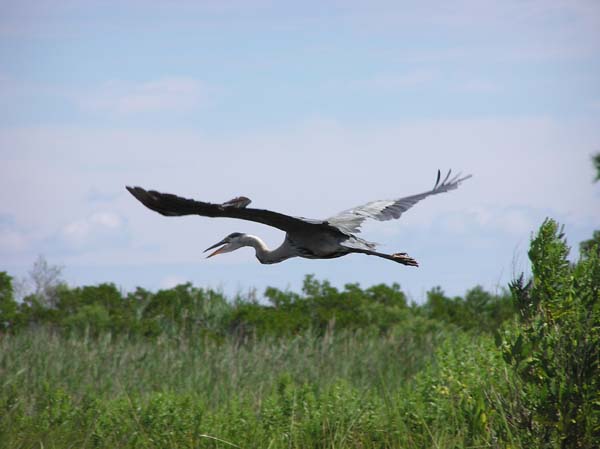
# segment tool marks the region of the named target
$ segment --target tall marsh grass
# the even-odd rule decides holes
[[[56,447],[155,447],[332,448],[431,447],[505,447],[507,442],[519,447],[519,440],[514,436],[509,415],[512,406],[510,378],[493,343],[486,337],[472,337],[455,330],[433,327],[428,330],[411,328],[380,335],[367,332],[328,332],[321,338],[309,332],[289,339],[264,339],[243,343],[233,340],[216,341],[209,339],[158,338],[152,341],[105,335],[95,338],[64,337],[41,328],[0,339],[0,413],[0,448]]]

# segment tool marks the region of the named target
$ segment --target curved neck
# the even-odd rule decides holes
[[[257,259],[264,264],[276,263],[291,257],[294,257],[285,241],[281,246],[273,250],[270,250],[262,239],[256,236],[246,234],[242,239],[243,246],[252,246],[255,250]]]

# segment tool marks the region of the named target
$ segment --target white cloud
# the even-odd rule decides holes
[[[20,232],[12,230],[0,230],[0,254],[5,253],[16,253],[24,251],[28,246],[28,240],[25,235]]]
[[[439,212],[492,205],[499,209],[520,206],[556,211],[580,221],[600,219],[590,155],[596,151],[599,134],[594,122],[539,119],[492,119],[488,120],[436,120],[404,121],[378,126],[355,126],[325,121],[301,124],[268,132],[207,138],[194,131],[177,131],[132,130],[114,131],[71,128],[31,128],[0,132],[0,145],[8,151],[3,157],[6,169],[0,180],[0,212],[13,214],[22,222],[42,222],[55,228],[67,222],[77,224],[76,216],[89,216],[97,212],[97,202],[83,202],[92,187],[102,191],[119,192],[109,207],[120,215],[130,214],[131,199],[124,189],[125,184],[135,184],[214,201],[245,195],[252,198],[256,207],[278,208],[285,212],[316,218],[329,216],[347,208],[378,198],[392,198],[425,190],[434,184],[436,168],[451,168],[474,174],[459,191],[426,200],[403,218],[405,224],[428,221]],[[21,186],[14,195],[14,185]]]
[[[175,112],[189,112],[208,103],[216,88],[210,88],[203,82],[192,78],[180,77],[165,78],[143,82],[110,81],[100,85],[72,86],[44,81],[23,80],[0,73],[0,107],[8,111],[17,104],[17,108],[31,108],[30,111],[36,111],[43,102],[52,102],[57,108],[74,107],[78,108],[83,112],[108,114],[122,116],[144,113]]]
[[[17,225],[13,216],[0,213],[0,254],[8,254],[8,255],[21,253],[27,250],[31,243],[32,239],[31,235]]]
[[[91,187],[88,191],[87,196],[86,194],[86,199],[92,202],[103,203],[110,203],[116,200],[121,193],[113,190],[111,191],[106,191],[99,189],[96,187]]]
[[[449,232],[460,234],[467,234],[475,231],[479,232],[483,230],[506,233],[518,237],[526,236],[536,228],[547,214],[532,208],[516,207],[504,207],[483,206],[475,208],[467,208],[463,211],[450,213],[442,217],[442,224]]]
[[[64,226],[61,232],[62,240],[72,249],[82,249],[106,244],[121,240],[121,234],[124,223],[122,219],[115,213],[111,212],[96,212],[86,218],[74,221]]]
[[[206,96],[208,90],[204,83],[191,78],[179,78],[173,77],[138,83],[115,81],[108,83],[81,96],[80,104],[84,109],[103,112],[122,114],[131,114],[143,112],[176,111],[186,111],[201,105]]]

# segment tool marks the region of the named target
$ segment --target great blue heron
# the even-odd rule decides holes
[[[417,262],[405,253],[386,254],[375,251],[376,244],[362,239],[356,236],[363,221],[368,218],[384,221],[398,218],[407,210],[421,200],[432,195],[456,189],[461,182],[471,177],[471,175],[460,177],[460,174],[450,178],[451,170],[442,181],[439,169],[436,182],[432,190],[395,200],[378,200],[344,211],[339,214],[325,220],[316,220],[291,216],[263,209],[246,208],[252,201],[245,197],[238,197],[221,204],[202,202],[152,190],[148,191],[140,187],[126,187],[129,192],[148,208],[165,216],[199,215],[210,217],[222,217],[235,218],[257,222],[278,228],[286,233],[285,241],[277,248],[271,251],[259,237],[242,233],[233,233],[205,250],[205,252],[218,247],[209,257],[233,251],[242,247],[249,246],[255,249],[257,259],[263,264],[274,264],[293,257],[324,259],[340,257],[352,253],[360,253],[384,258],[409,266],[418,266]]]

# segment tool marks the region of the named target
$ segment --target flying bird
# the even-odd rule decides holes
[[[317,220],[291,216],[264,209],[247,208],[251,200],[242,196],[220,204],[202,202],[152,190],[146,190],[140,187],[126,187],[131,194],[148,208],[165,216],[199,215],[209,217],[221,217],[234,218],[256,222],[277,228],[286,233],[284,243],[271,251],[259,237],[242,233],[233,233],[206,249],[205,252],[218,248],[206,257],[211,257],[248,246],[255,249],[257,259],[263,264],[274,264],[293,257],[300,257],[312,259],[325,259],[341,257],[353,253],[358,253],[380,257],[408,266],[418,266],[417,261],[403,252],[391,254],[376,252],[376,244],[359,238],[356,234],[360,232],[360,226],[368,218],[383,221],[399,218],[403,213],[420,201],[430,196],[456,189],[461,183],[472,175],[462,177],[458,174],[451,178],[451,170],[441,181],[441,174],[438,169],[436,183],[431,190],[418,194],[391,200],[378,200],[347,210],[324,220]]]

